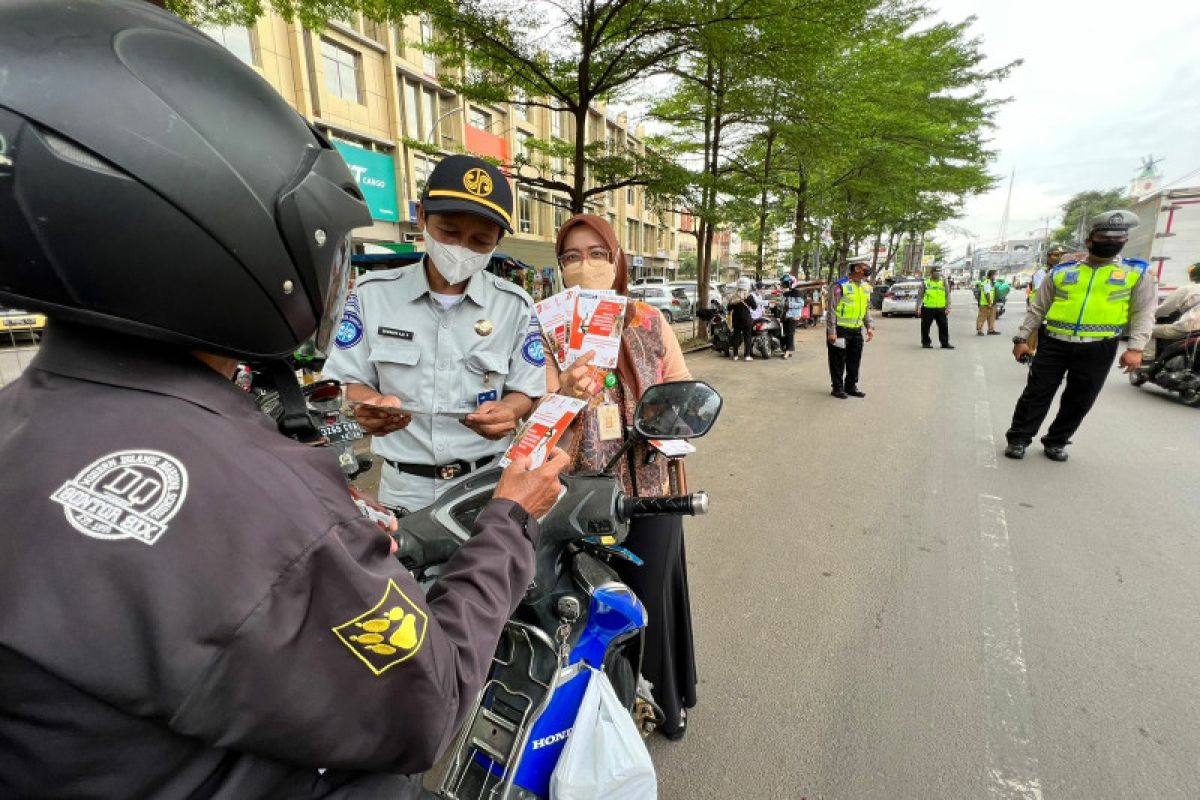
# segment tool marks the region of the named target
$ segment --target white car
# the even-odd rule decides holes
[[[919,282],[898,282],[891,287],[884,296],[882,304],[882,313],[885,318],[896,314],[916,315],[916,303],[917,293],[921,285]]]

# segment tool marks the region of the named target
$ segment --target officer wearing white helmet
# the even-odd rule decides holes
[[[483,684],[502,626],[530,584],[539,517],[557,498],[564,453],[532,473],[517,461],[428,598],[393,555],[382,532],[358,512],[333,451],[292,440],[317,433],[285,358],[313,335],[325,347],[343,315],[352,230],[371,223],[355,179],[336,151],[252,70],[206,36],[142,0],[79,2],[8,0],[0,5],[0,302],[44,312],[50,318],[41,350],[19,379],[0,390],[0,463],[23,464],[0,483],[0,797],[200,798],[408,798],[424,795],[416,775],[434,764]],[[284,407],[279,429],[230,378],[241,360],[274,372]]]
[[[1006,457],[1020,460],[1040,428],[1060,385],[1066,381],[1058,413],[1042,439],[1046,457],[1061,462],[1068,460],[1066,448],[1098,396],[1124,336],[1128,337],[1127,349],[1120,355],[1120,366],[1126,373],[1138,368],[1152,332],[1156,295],[1153,278],[1146,274],[1147,262],[1116,258],[1129,239],[1129,230],[1139,224],[1139,218],[1131,211],[1114,210],[1092,217],[1086,242],[1088,256],[1082,261],[1060,262],[1040,285],[1014,341],[1013,355],[1020,363],[1032,352],[1027,340],[1042,326],[1041,339],[1031,365],[1026,387],[1017,403],[1007,437]]]

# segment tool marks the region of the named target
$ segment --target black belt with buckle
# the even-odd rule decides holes
[[[441,465],[411,464],[386,460],[387,464],[401,472],[432,479],[452,480],[488,465],[493,461],[494,456],[488,456],[473,462],[459,460]]]

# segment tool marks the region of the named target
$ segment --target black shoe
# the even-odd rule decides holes
[[[1023,459],[1025,454],[1027,445],[1016,443],[1011,443],[1005,448],[1004,455],[1009,458],[1018,460]]]
[[[669,731],[663,727],[659,729],[667,739],[671,741],[680,741],[685,737],[687,729],[687,719],[686,710],[682,710],[680,724],[677,729]]]
[[[866,394],[856,388],[852,389],[847,389],[846,392],[847,395],[858,398],[865,398]]]
[[[1002,335],[1001,332],[997,331],[989,331],[987,335]]]
[[[922,348],[927,349],[931,349],[932,345],[929,343],[924,343],[923,345],[922,343]]]
[[[1049,446],[1045,446],[1044,451],[1046,457],[1057,462],[1066,462],[1068,459],[1068,454],[1065,447]]]
[[[831,396],[841,399],[847,399],[848,395],[845,391],[839,389],[835,389],[831,391]]]
[[[941,344],[941,349],[955,349],[954,345],[948,344],[943,344],[942,346]]]
[[[977,331],[976,334],[978,336],[982,336],[985,334],[981,331]]]

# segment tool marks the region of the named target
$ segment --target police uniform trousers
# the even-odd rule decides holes
[[[932,344],[930,336],[932,325],[936,322],[940,344],[944,347],[949,345],[948,314],[946,308],[935,308],[921,307],[921,342],[924,347]]]
[[[645,562],[641,567],[623,560],[614,560],[612,565],[622,581],[637,595],[647,609],[648,623],[645,635],[642,674],[653,686],[653,697],[664,713],[663,731],[669,734],[679,731],[683,709],[695,707],[697,678],[682,519],[677,516],[652,516],[633,519],[624,545]]]
[[[1047,335],[1042,337],[1030,368],[1027,384],[1015,408],[1011,426],[1006,435],[1009,444],[1030,444],[1047,414],[1056,392],[1065,377],[1066,381],[1058,412],[1041,442],[1050,447],[1066,446],[1097,398],[1110,372],[1120,344],[1118,336],[1087,343],[1067,342]]]
[[[854,390],[858,389],[859,369],[864,342],[863,329],[836,326],[836,337],[845,339],[846,348],[839,348],[827,342],[827,350],[832,389],[836,391],[843,390]]]

